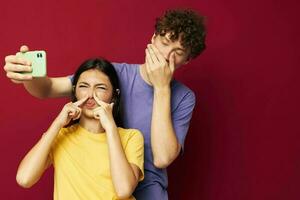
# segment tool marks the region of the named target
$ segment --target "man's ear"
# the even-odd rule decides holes
[[[183,64],[185,65],[189,63],[192,59],[190,56]]]
[[[157,36],[155,35],[157,34],[153,33],[151,40],[152,45],[154,42],[154,38]]]

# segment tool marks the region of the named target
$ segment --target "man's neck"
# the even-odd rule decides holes
[[[100,122],[99,119],[95,119],[84,117],[86,116],[81,116],[79,123],[81,127],[82,126],[85,129],[92,133],[101,133],[105,132],[105,131]]]

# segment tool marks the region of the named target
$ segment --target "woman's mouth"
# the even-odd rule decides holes
[[[85,104],[84,106],[88,109],[92,109],[96,106],[96,102],[93,100],[88,100]]]

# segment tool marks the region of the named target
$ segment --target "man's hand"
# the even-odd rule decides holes
[[[174,53],[171,53],[169,61],[169,64],[167,61],[159,51],[153,44],[149,44],[147,45],[146,54],[146,59],[145,57],[146,65],[146,70],[149,80],[155,89],[160,89],[164,88],[169,87],[171,81],[175,70],[175,63]]]
[[[32,79],[32,75],[19,73],[22,72],[31,72],[32,70],[31,66],[31,62],[24,59],[20,57],[19,56],[19,55],[21,51],[23,53],[29,51],[28,47],[26,46],[21,46],[20,48],[20,52],[19,51],[16,55],[10,55],[5,57],[5,63],[4,70],[6,71],[6,75],[12,82],[17,83],[22,83],[25,81],[33,80]]]

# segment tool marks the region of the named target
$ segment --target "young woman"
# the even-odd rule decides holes
[[[138,182],[142,180],[144,176],[143,164],[144,162],[144,143],[142,134],[138,130],[120,128],[122,121],[120,115],[120,93],[118,80],[116,72],[113,67],[108,61],[101,59],[91,59],[83,63],[78,69],[74,75],[73,80],[73,95],[72,102],[66,104],[48,129],[43,135],[36,145],[29,151],[20,164],[16,177],[18,184],[25,188],[29,188],[37,182],[47,168],[52,164],[54,167],[54,200],[64,200],[125,199],[134,199],[132,194]]]

